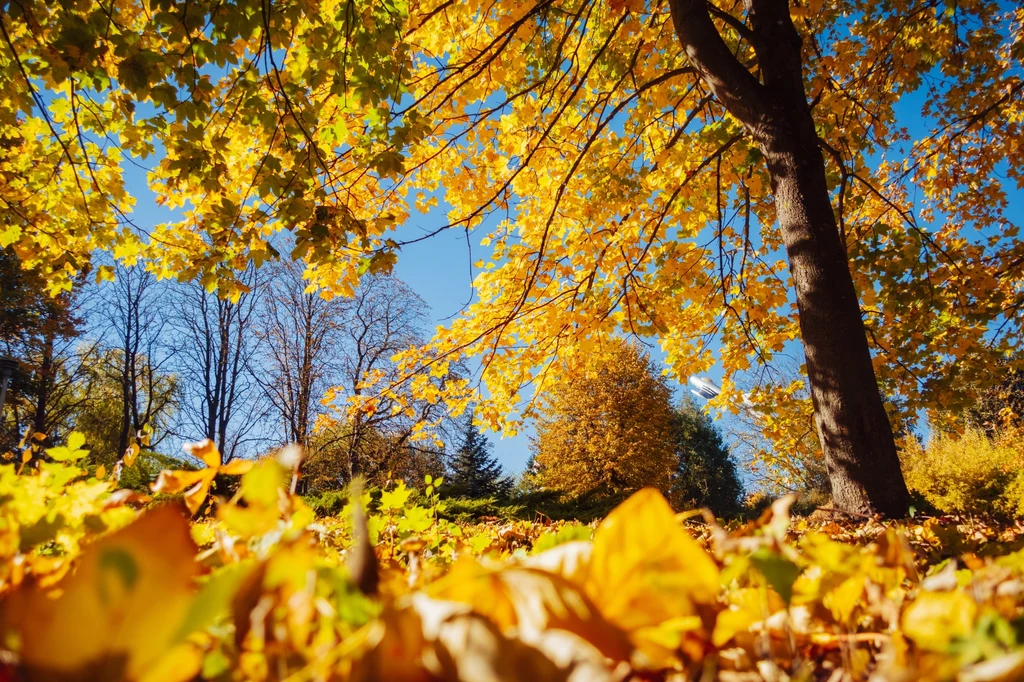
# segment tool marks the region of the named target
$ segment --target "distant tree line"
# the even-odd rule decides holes
[[[210,438],[227,461],[239,457],[254,457],[289,442],[306,448],[310,485],[337,488],[354,475],[373,477],[443,471],[441,438],[456,430],[439,405],[409,399],[407,410],[390,403],[348,419],[345,405],[378,382],[401,382],[391,358],[398,351],[422,341],[429,311],[422,299],[394,275],[368,274],[352,298],[327,299],[308,289],[300,262],[282,262],[245,272],[243,293],[225,299],[195,283],[160,281],[144,269],[113,266],[114,280],[97,283],[81,277],[70,290],[53,299],[35,274],[21,269],[18,258],[9,248],[0,250],[0,275],[5,283],[0,301],[0,354],[17,360],[0,430],[0,451],[15,452],[26,436],[46,445],[63,441],[73,429],[85,435],[96,464],[112,465],[146,433],[144,451],[176,456],[179,443]]]
[[[398,478],[417,483],[429,475],[445,478],[445,496],[506,499],[543,489],[570,501],[585,496],[610,499],[648,485],[660,488],[680,507],[709,506],[725,514],[737,509],[741,487],[724,441],[707,416],[692,401],[673,406],[669,386],[646,355],[628,343],[614,340],[586,354],[538,397],[537,431],[530,468],[519,482],[502,469],[470,410],[455,419],[441,403],[401,396],[368,409],[345,410],[379,385],[403,382],[390,358],[401,350],[422,343],[429,316],[425,302],[396,276],[368,273],[351,298],[326,298],[307,286],[302,263],[285,261],[246,271],[236,296],[224,298],[198,284],[159,280],[144,269],[113,266],[114,280],[97,282],[80,278],[69,292],[51,298],[33,273],[21,270],[16,254],[0,249],[2,353],[18,360],[0,431],[2,451],[14,453],[29,440],[47,445],[62,442],[73,429],[85,435],[95,465],[114,466],[132,447],[141,451],[143,469],[152,475],[188,441],[212,439],[225,460],[256,456],[292,442],[305,448],[301,490],[312,493],[342,488],[356,475],[378,484]]]

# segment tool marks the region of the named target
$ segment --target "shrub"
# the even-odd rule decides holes
[[[347,502],[348,496],[347,490],[327,490],[317,494],[304,496],[303,500],[314,512],[318,517],[331,516],[337,514]]]
[[[550,490],[541,490],[516,497],[513,503],[521,508],[520,518],[528,520],[534,518],[539,514],[553,520],[577,521],[586,523],[603,518],[627,497],[626,493],[608,493],[600,489],[595,489],[577,497],[569,497],[558,491]]]
[[[1024,464],[1019,437],[1011,434],[999,434],[991,438],[980,428],[968,428],[962,435],[938,433],[933,435],[925,448],[913,441],[900,455],[906,481],[909,488],[938,510],[948,513],[990,514],[1003,517],[1021,516],[1024,512]]]
[[[518,518],[522,515],[523,507],[513,503],[505,503],[493,497],[478,498],[462,497],[444,498],[444,510],[440,516],[461,523],[474,523],[484,519],[499,519],[503,521],[508,521]]]

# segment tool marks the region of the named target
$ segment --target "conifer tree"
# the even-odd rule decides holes
[[[729,516],[739,511],[743,489],[736,467],[721,433],[712,420],[695,402],[687,397],[676,411],[676,430],[678,465],[673,479],[672,494],[673,501],[681,508],[709,507],[718,516]]]
[[[503,474],[502,467],[491,453],[490,443],[473,422],[473,412],[469,411],[464,419],[462,443],[450,465],[450,471],[448,478],[451,488],[468,497],[475,498],[494,496],[507,496],[511,489],[511,480]]]

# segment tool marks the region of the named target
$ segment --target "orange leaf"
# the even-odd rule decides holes
[[[156,481],[151,487],[153,491],[157,493],[174,494],[181,493],[191,486],[202,480],[207,474],[207,470],[193,471],[180,471],[164,470],[160,472]]]
[[[209,467],[219,467],[221,464],[221,456],[214,442],[209,439],[205,439],[196,443],[187,443],[182,448],[191,455],[203,461]]]

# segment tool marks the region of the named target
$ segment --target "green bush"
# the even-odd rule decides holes
[[[454,497],[444,499],[444,517],[457,522],[475,522],[482,519],[497,518],[504,520],[509,520],[520,517],[522,506],[501,502],[492,497],[480,498]]]
[[[514,504],[521,508],[518,518],[526,520],[534,520],[538,514],[553,520],[573,520],[585,523],[602,519],[630,495],[626,493],[608,494],[599,489],[593,490],[578,497],[567,498],[560,491],[543,490],[525,494],[514,499]]]
[[[342,509],[347,502],[348,496],[347,491],[337,490],[327,490],[317,494],[307,495],[302,498],[306,505],[310,507],[318,517],[323,517],[335,515]]]
[[[947,513],[985,514],[1003,517],[1015,517],[1024,515],[1024,463],[1019,438],[1006,435],[987,436],[981,428],[969,428],[961,435],[937,433],[933,435],[925,448],[915,441],[900,454],[906,482],[912,493],[918,495],[938,510]]]

